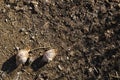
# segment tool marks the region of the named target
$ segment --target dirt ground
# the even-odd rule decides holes
[[[0,80],[120,80],[120,0],[0,0],[0,69],[1,67],[0,74]],[[17,54],[17,50],[25,48],[25,47],[29,46],[33,49],[41,47],[45,47],[43,48],[37,49],[29,53],[37,59],[32,63],[23,67],[25,69],[20,69],[20,67],[16,67],[15,58],[15,54]],[[53,49],[53,48],[58,49],[58,54],[54,60],[49,63],[44,65],[40,64],[40,57],[44,54],[46,50]]]

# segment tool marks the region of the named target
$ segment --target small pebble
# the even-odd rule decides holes
[[[9,3],[8,5],[5,6],[9,8],[10,8],[10,7]]]
[[[50,3],[52,1],[49,0],[45,0],[46,3]]]
[[[44,80],[44,78],[40,78],[40,80]]]
[[[34,1],[31,1],[32,4],[37,5],[38,5],[38,2]]]
[[[5,19],[5,22],[8,22],[8,19]]]
[[[44,80],[45,79],[41,76],[43,75],[39,75],[38,77],[40,80]]]
[[[15,50],[18,50],[21,49],[17,46],[16,45]]]
[[[94,70],[91,68],[89,68],[89,72],[92,72]]]
[[[59,64],[58,66],[59,70],[63,70],[61,66]]]
[[[31,2],[34,6],[34,10],[37,12],[39,12],[38,6],[38,2],[34,1],[31,1]]]
[[[67,57],[66,57],[68,61],[69,59],[68,55]]]
[[[6,73],[4,71],[1,76],[2,78],[6,77]]]
[[[70,56],[74,56],[75,51],[74,53],[74,51],[70,51],[69,55],[70,53]]]
[[[35,36],[31,36],[31,39],[34,40],[35,38]]]
[[[120,8],[120,4],[118,4],[119,9]]]
[[[25,35],[30,34],[27,32],[25,32]]]
[[[21,32],[25,32],[27,30],[25,28],[21,28],[20,31]]]

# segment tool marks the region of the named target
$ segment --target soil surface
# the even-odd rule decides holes
[[[120,80],[120,0],[0,0],[0,69],[1,67],[0,74],[0,80]],[[23,66],[16,66],[15,54],[17,54],[17,50],[26,48],[28,46],[35,50],[31,51],[30,54],[33,58],[33,62],[31,64],[27,64]],[[58,49],[58,53],[54,60],[46,64],[42,64],[40,60],[43,54],[50,49]]]

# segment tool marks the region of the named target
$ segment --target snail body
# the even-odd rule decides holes
[[[29,53],[30,49],[22,49],[20,50],[19,50],[17,55],[16,56],[16,63],[17,65],[24,64],[25,64],[29,56]]]
[[[49,62],[53,60],[57,54],[57,49],[51,49],[47,51],[46,51],[44,55],[43,53],[43,58],[41,59],[45,62]]]

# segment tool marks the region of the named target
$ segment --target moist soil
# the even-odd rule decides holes
[[[0,74],[0,80],[120,80],[120,0],[0,0],[0,69],[1,67]],[[25,65],[20,66],[16,66],[15,54],[19,51],[17,50],[27,48],[25,47],[30,47],[31,51],[30,52],[30,57]],[[42,55],[49,49],[57,49],[58,51],[57,55],[51,62],[43,64],[41,60]]]

